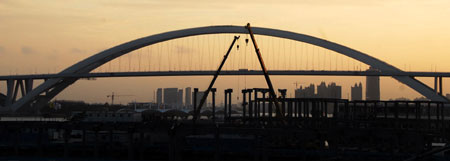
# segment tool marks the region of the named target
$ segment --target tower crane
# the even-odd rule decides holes
[[[295,89],[297,89],[299,84],[305,83],[303,82],[299,82],[297,81],[293,83],[295,85]]]
[[[107,95],[107,98],[111,98],[111,105],[115,104],[114,103],[115,96],[116,97],[122,97],[135,96],[133,95],[115,95],[113,91],[111,95]]]

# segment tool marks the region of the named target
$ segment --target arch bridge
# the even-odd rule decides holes
[[[48,103],[54,97],[66,88],[81,78],[76,75],[85,75],[102,65],[116,58],[129,53],[135,50],[154,44],[170,40],[193,36],[211,34],[248,34],[248,30],[243,26],[209,26],[205,27],[201,27],[185,29],[167,32],[141,38],[112,47],[89,57],[67,68],[59,73],[60,77],[52,77],[33,89],[33,78],[7,79],[7,97],[5,105],[1,110],[15,111],[22,109],[38,109]],[[383,76],[383,73],[392,73],[384,75],[390,75],[395,79],[408,86],[429,99],[433,101],[449,102],[446,98],[412,76],[407,74],[403,71],[389,64],[369,55],[342,45],[312,36],[283,30],[259,27],[252,27],[254,34],[276,37],[306,43],[334,51],[340,54],[350,57],[377,69]],[[20,89],[23,96],[16,101],[17,94]],[[442,77],[439,77],[441,82]]]

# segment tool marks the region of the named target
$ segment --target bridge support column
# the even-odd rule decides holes
[[[229,94],[228,99],[228,114],[229,120],[231,120],[232,110],[232,95],[233,89],[229,88],[231,89],[228,89],[228,96]]]
[[[248,115],[250,119],[252,118],[253,110],[252,101],[251,103],[252,98],[251,93],[252,95],[252,90],[250,89],[247,90],[248,96],[248,101],[249,105],[248,110]]]
[[[215,105],[215,96],[216,88],[212,88],[211,90],[212,94],[212,119],[214,123],[216,118],[215,114],[216,110]]]
[[[194,88],[193,103],[193,115],[192,113],[194,119],[195,117],[196,118],[195,114],[196,115],[197,104],[197,100],[198,88]],[[194,120],[193,118],[193,120],[195,124],[195,119]]]
[[[280,92],[282,99],[281,113],[284,117],[286,115],[285,111],[286,113],[285,107],[286,109],[285,97],[286,99],[286,94],[287,90],[285,89],[278,89],[279,93]]]
[[[274,99],[269,93],[268,98],[269,98],[268,107],[268,119],[270,124],[271,124],[272,118],[272,112],[273,114],[272,108],[273,104],[272,106],[273,100]]]
[[[264,119],[265,115],[266,110],[265,112],[266,106],[266,93],[269,91],[265,90],[260,91],[262,92],[262,99],[263,97],[262,106],[262,116]]]
[[[228,95],[227,90],[224,90],[224,110],[223,108],[224,112],[224,120],[227,120],[228,117],[226,116],[228,116],[227,111],[228,113],[227,106],[228,108],[228,103],[227,98],[228,100]]]
[[[242,118],[244,121],[245,123],[246,111],[246,104],[247,106],[246,97],[246,91],[248,90],[244,89],[242,91],[243,96],[243,100],[242,104],[243,112]]]
[[[258,96],[258,91],[255,87],[254,92],[254,115],[255,119],[258,119],[258,100],[257,102]]]

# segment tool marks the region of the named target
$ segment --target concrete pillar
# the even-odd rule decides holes
[[[337,120],[338,108],[338,103],[339,102],[335,101],[333,107],[333,118],[336,118]]]
[[[216,110],[215,105],[215,96],[216,88],[212,88],[211,90],[212,94],[212,119],[214,123],[216,118],[215,115]]]
[[[224,109],[223,107],[224,113],[224,120],[227,120],[228,116],[227,118],[228,114],[228,109],[227,111],[228,103],[228,99],[227,101],[228,97],[227,90],[224,90]]]
[[[196,113],[197,105],[197,100],[198,88],[194,88],[193,104],[193,118],[197,118],[195,117]]]
[[[272,116],[273,110],[272,112],[273,108],[272,110],[273,104],[273,99],[270,95],[269,93],[269,96],[267,97],[269,97],[268,110],[269,121],[271,121],[272,117]]]
[[[288,101],[288,110],[287,108],[289,118],[292,118],[292,113],[293,109],[292,111],[293,102],[292,101]]]
[[[285,101],[286,95],[286,91],[288,90],[284,89],[278,89],[278,90],[280,93],[282,98],[281,111],[282,115],[284,116],[286,115],[285,111],[286,113],[285,107],[286,109],[285,105],[286,107]]]
[[[257,120],[258,116],[258,100],[257,102],[258,96],[258,90],[256,89],[254,89],[254,118],[256,118]]]
[[[294,100],[294,105],[293,109],[295,110],[293,112],[293,116],[294,118],[298,117],[298,112],[299,102],[296,100]]]
[[[309,118],[310,116],[310,111],[309,107],[310,105],[310,101],[305,101],[304,104],[304,116],[305,118]]]
[[[317,106],[316,105],[316,101],[313,100],[311,103],[311,114],[312,118],[317,118],[318,112]]]
[[[231,89],[228,89],[228,95],[229,93],[228,100],[228,107],[229,105],[228,109],[229,119],[231,119],[232,111],[232,95],[233,89],[229,88]]]
[[[251,102],[252,98],[251,96],[252,92],[252,90],[250,89],[247,90],[248,96],[248,101],[249,105],[248,110],[249,118],[252,118],[253,112],[253,107]]]
[[[265,113],[266,103],[265,98],[266,100],[266,95],[267,91],[265,90],[260,91],[262,92],[262,99],[263,97],[262,105],[263,103],[262,108],[262,117],[265,117]]]
[[[246,97],[246,91],[248,90],[244,89],[242,90],[243,98],[243,104],[242,102],[243,113],[242,118],[245,119],[246,115],[246,104],[247,106]]]

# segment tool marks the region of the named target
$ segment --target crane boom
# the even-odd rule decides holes
[[[261,66],[267,84],[269,88],[269,93],[272,100],[276,107],[276,116],[279,117],[283,117],[280,106],[279,106],[273,86],[268,73],[259,49],[256,42],[255,38],[250,26],[250,23],[248,23],[245,28],[248,30],[253,43],[254,48]]]
[[[235,43],[239,38],[239,36],[235,36],[226,54],[225,54],[223,59],[220,65],[215,73],[213,78],[209,86],[203,95],[201,100],[195,112],[194,110],[194,113],[193,120],[195,124],[195,122],[199,113],[200,113],[201,108],[206,101],[207,97],[213,86],[217,78],[220,73],[221,70]]]

